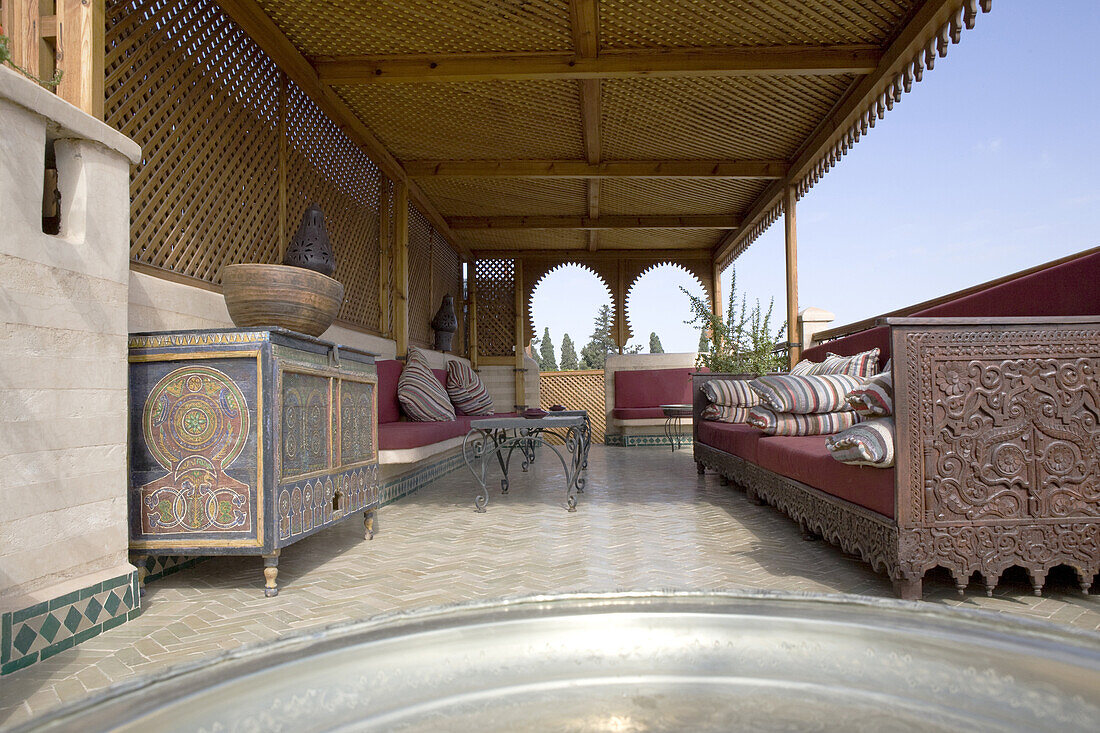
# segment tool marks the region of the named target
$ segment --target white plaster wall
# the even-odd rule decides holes
[[[514,367],[510,365],[480,365],[478,372],[480,378],[494,400],[494,411],[500,413],[514,411],[516,403],[515,374]],[[540,382],[538,364],[528,356],[525,360],[525,401],[521,403],[529,407],[537,407],[540,403]]]
[[[138,147],[123,136],[6,68],[0,67],[0,409],[0,596],[0,610],[13,610],[133,569],[127,562],[128,535],[126,518],[127,368],[126,354],[129,239],[129,164],[141,156]],[[57,237],[41,232],[42,193],[47,134],[54,142],[62,201],[62,229]]]

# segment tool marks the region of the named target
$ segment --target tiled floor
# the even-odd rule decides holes
[[[698,478],[689,450],[593,447],[588,487],[575,514],[563,510],[560,468],[553,460],[540,460],[531,474],[514,474],[510,495],[493,494],[486,514],[472,512],[473,483],[463,468],[412,496],[382,509],[374,541],[362,541],[362,524],[354,519],[284,550],[279,569],[280,596],[265,599],[259,558],[213,559],[149,584],[141,617],[0,681],[0,725],[9,726],[108,685],[239,645],[275,638],[289,632],[397,610],[461,601],[550,592],[658,589],[725,589],[754,588],[853,593],[892,597],[890,583],[861,562],[824,543],[801,541],[797,525],[770,507],[753,506],[739,490],[721,485],[714,473]],[[1095,630],[1100,628],[1100,596],[1083,597],[1072,578],[1054,575],[1042,599],[1032,596],[1025,578],[1008,577],[991,599],[978,584],[961,599],[947,578],[926,578],[926,601],[983,608]]]

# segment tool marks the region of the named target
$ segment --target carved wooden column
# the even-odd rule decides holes
[[[103,119],[104,109],[105,16],[104,9],[104,0],[58,0],[57,5],[57,68],[63,73],[57,92],[60,97],[98,119]]]
[[[723,305],[720,279],[722,270],[716,259],[711,264],[711,284],[712,306],[712,313],[719,318],[722,318],[724,310]]]
[[[394,234],[393,253],[394,281],[393,304],[393,337],[396,343],[396,356],[402,359],[408,352],[408,290],[409,286],[408,239],[408,190],[406,182],[398,181],[394,183]]]
[[[789,363],[792,368],[801,358],[801,345],[798,320],[798,287],[797,264],[796,186],[787,186],[784,196],[784,221],[786,268],[787,340],[791,345],[789,351]]]

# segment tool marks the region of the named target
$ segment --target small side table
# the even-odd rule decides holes
[[[683,440],[683,419],[692,417],[692,404],[667,404],[660,406],[666,418],[664,426],[664,433],[674,451],[679,447]]]

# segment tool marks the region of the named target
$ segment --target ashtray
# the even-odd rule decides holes
[[[545,417],[548,413],[544,410],[532,408],[532,409],[525,410],[522,414],[523,417],[532,419]]]

